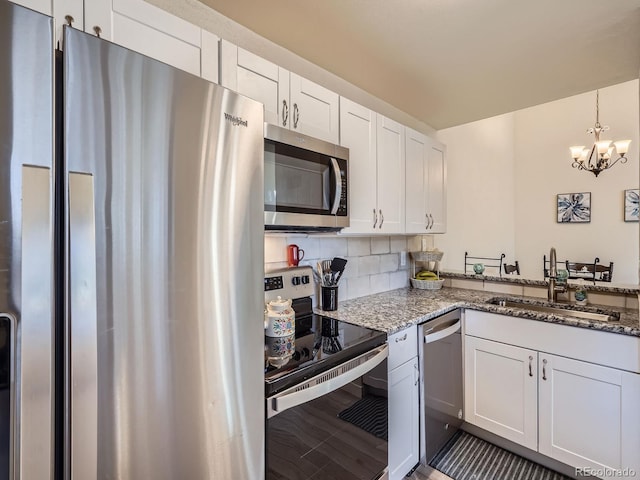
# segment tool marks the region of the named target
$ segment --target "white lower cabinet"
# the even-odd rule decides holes
[[[419,461],[419,368],[417,352],[417,327],[410,327],[389,337],[388,380],[388,448],[389,480],[401,480]]]
[[[388,400],[389,406],[388,429],[388,444],[389,476],[390,480],[403,478],[419,461],[418,443],[419,433],[419,383],[418,356],[394,369],[388,373]]]
[[[567,464],[580,468],[588,468],[593,471],[612,472],[634,467],[636,474],[640,473],[640,375],[554,355],[539,353],[539,452]],[[616,477],[605,473],[602,478]]]
[[[465,318],[465,421],[479,427],[592,475],[602,478],[618,478],[626,471],[640,472],[640,381],[637,353],[640,343],[639,338],[481,312],[467,311]],[[593,360],[621,364],[621,368],[596,364]],[[578,358],[568,358],[563,355],[569,352]]]
[[[537,445],[537,352],[522,348],[475,337],[467,336],[465,340],[465,407],[466,421],[514,442],[535,450]]]

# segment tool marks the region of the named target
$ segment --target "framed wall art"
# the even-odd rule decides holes
[[[624,222],[638,222],[640,219],[639,205],[640,193],[640,189],[629,189],[624,191]]]
[[[591,192],[584,192],[580,193],[575,193],[557,194],[557,223],[589,223],[591,219]]]

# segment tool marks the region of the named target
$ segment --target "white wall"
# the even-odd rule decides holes
[[[447,145],[447,234],[433,236],[435,245],[445,252],[441,265],[443,270],[463,270],[465,250],[472,256],[496,257],[505,252],[507,262],[513,263],[516,249],[514,235],[515,226],[514,145],[515,115],[511,113],[439,131],[438,138]],[[487,274],[496,272],[487,270]]]
[[[455,270],[463,269],[464,249],[474,254],[506,252],[508,261],[519,259],[523,276],[540,278],[542,271],[542,258],[552,245],[556,247],[559,259],[590,260],[598,256],[602,263],[614,262],[614,283],[638,284],[638,223],[624,223],[623,218],[623,191],[639,185],[638,148],[639,115],[638,80],[600,89],[600,122],[612,128],[602,138],[632,139],[628,162],[601,173],[599,177],[571,168],[570,145],[590,145],[594,139],[585,131],[595,123],[595,91],[461,126],[439,131],[439,137],[448,147],[449,176],[448,189],[448,233],[435,239],[437,245],[446,252],[442,265]],[[592,210],[590,224],[557,224],[556,194],[591,191]],[[466,199],[460,199],[460,192],[465,192]]]

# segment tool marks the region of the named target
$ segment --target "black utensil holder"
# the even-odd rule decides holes
[[[337,310],[338,306],[338,286],[336,285],[334,286],[321,286],[321,306],[322,310],[329,311],[333,311]]]

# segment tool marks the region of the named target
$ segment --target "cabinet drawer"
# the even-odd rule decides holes
[[[412,326],[389,336],[388,339],[389,348],[388,369],[390,371],[406,362],[417,355],[417,326]]]

